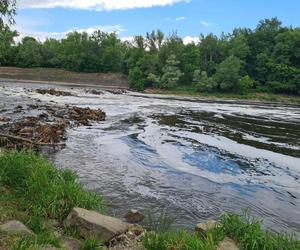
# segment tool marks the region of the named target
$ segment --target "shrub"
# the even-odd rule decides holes
[[[242,92],[243,93],[252,88],[253,88],[254,84],[254,81],[247,75],[239,79],[237,83],[237,87],[238,91]]]
[[[140,69],[139,67],[135,67],[132,69],[130,69],[128,79],[129,79],[130,87],[138,91],[143,91],[145,87],[144,84],[144,77],[143,73]]]

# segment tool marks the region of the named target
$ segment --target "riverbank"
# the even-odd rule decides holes
[[[209,100],[220,101],[244,101],[250,103],[255,103],[259,102],[269,104],[293,104],[300,105],[300,96],[295,96],[285,95],[266,93],[254,92],[245,94],[225,93],[205,93],[197,92],[193,86],[189,87],[172,90],[152,89],[146,89],[144,92],[148,94],[171,95],[180,96],[184,96],[197,97]]]
[[[66,227],[64,221],[75,206],[104,213],[107,209],[106,203],[98,194],[84,190],[83,186],[79,184],[75,173],[68,170],[60,170],[40,155],[27,151],[18,152],[1,150],[0,155],[0,249],[72,249],[66,246],[67,242],[77,242],[79,247],[74,249],[98,250],[107,247],[95,238],[83,238],[79,231],[74,228]],[[192,250],[226,249],[221,247],[223,240],[236,242],[239,248],[256,250],[267,249],[271,250],[282,249],[292,250],[300,249],[300,242],[290,235],[267,232],[262,229],[261,223],[248,217],[231,214],[223,214],[217,227],[208,228],[204,233],[184,231],[171,231],[167,219],[163,216],[156,221],[147,217],[144,226],[150,230],[143,238],[139,249],[156,250]],[[22,222],[26,228],[25,234],[14,233],[3,230],[2,224],[12,220]],[[196,226],[202,230],[204,224]],[[128,247],[123,249],[137,249]]]
[[[47,85],[48,84],[66,87],[81,87],[107,89],[129,89],[129,83],[124,75],[112,73],[77,73],[59,69],[47,68],[28,68],[6,67],[0,67],[0,82],[43,84]],[[147,89],[142,93],[149,94],[156,94],[164,96],[169,95],[184,97],[198,97],[208,101],[243,101],[251,103],[255,103],[259,102],[263,103],[288,104],[293,104],[300,105],[300,97],[296,96],[254,92],[245,94],[225,93],[203,93],[197,92],[195,86],[186,86],[184,87],[179,87],[173,90],[152,89]]]

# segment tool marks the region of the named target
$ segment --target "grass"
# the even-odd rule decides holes
[[[12,219],[20,220],[32,230],[36,234],[35,236],[15,237],[9,237],[4,235],[0,235],[0,249],[5,249],[5,246],[14,244],[15,249],[27,249],[31,247],[48,244],[55,246],[59,246],[59,239],[54,235],[53,220],[57,220],[61,223],[75,206],[94,210],[103,211],[105,207],[104,201],[96,193],[85,191],[81,184],[78,183],[76,174],[69,170],[61,170],[57,168],[41,156],[31,151],[24,151],[20,152],[14,151],[5,151],[0,157],[0,222],[4,222]]]
[[[251,101],[272,102],[288,104],[300,104],[300,96],[285,95],[281,94],[277,94],[257,92],[252,92],[243,94],[233,93],[211,93],[197,92],[197,88],[193,84],[188,86],[178,86],[176,89],[172,90],[152,89],[145,92],[149,92],[159,94],[169,94],[183,96],[201,97],[214,99],[215,98],[222,99],[247,100]]]
[[[295,250],[300,249],[300,242],[295,236],[284,233],[278,233],[266,231],[262,228],[262,221],[257,220],[251,217],[246,214],[242,215],[232,214],[224,214],[221,221],[223,225],[222,229],[225,235],[235,239],[244,250]]]
[[[221,227],[213,229],[208,231],[205,237],[200,237],[197,233],[193,233],[186,231],[151,232],[146,234],[143,241],[144,247],[148,250],[212,250],[217,248],[218,243],[226,237],[233,238],[242,250],[300,250],[300,241],[295,236],[284,233],[277,233],[264,230],[261,222],[247,215],[247,213],[240,215],[229,213],[221,215]]]

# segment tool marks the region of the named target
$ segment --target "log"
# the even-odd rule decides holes
[[[51,143],[35,142],[34,141],[21,137],[12,135],[4,134],[0,133],[0,137],[9,138],[7,139],[12,139],[25,142],[30,144],[42,146],[66,146],[66,144],[64,143]]]

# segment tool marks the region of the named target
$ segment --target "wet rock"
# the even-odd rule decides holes
[[[222,226],[220,224],[220,223],[214,220],[211,220],[207,221],[197,224],[195,228],[195,231],[205,236],[208,230],[218,227]]]
[[[100,95],[104,94],[104,92],[99,90],[91,89],[92,90],[87,90],[86,93],[96,95]]]
[[[107,243],[113,238],[124,233],[128,230],[128,224],[121,221],[121,220],[111,217],[103,215],[94,211],[90,211],[85,209],[79,208],[74,208],[68,216],[64,223],[66,227],[74,227],[78,228],[80,234],[83,238],[87,238],[93,236],[102,242]]]
[[[36,92],[40,94],[47,94],[55,96],[75,96],[75,95],[69,92],[64,91],[55,89],[37,89]]]
[[[80,250],[81,248],[81,244],[83,243],[77,239],[76,239],[69,237],[64,237],[61,239],[62,245],[62,247],[67,250]]]
[[[226,237],[222,242],[221,241],[217,248],[217,250],[240,250],[238,246],[236,244],[232,239]]]
[[[12,234],[33,234],[33,232],[27,228],[24,224],[19,221],[14,220],[10,220],[12,221],[9,221],[4,224],[0,225],[0,232],[2,232]]]
[[[127,222],[132,223],[140,223],[145,217],[141,212],[135,209],[133,209],[128,212],[127,213],[124,217],[125,218]]]
[[[11,119],[7,117],[1,117],[0,115],[0,123],[6,123],[10,121]]]
[[[127,93],[127,91],[123,89],[110,89],[112,90],[108,90],[106,91],[112,94],[119,95]]]

